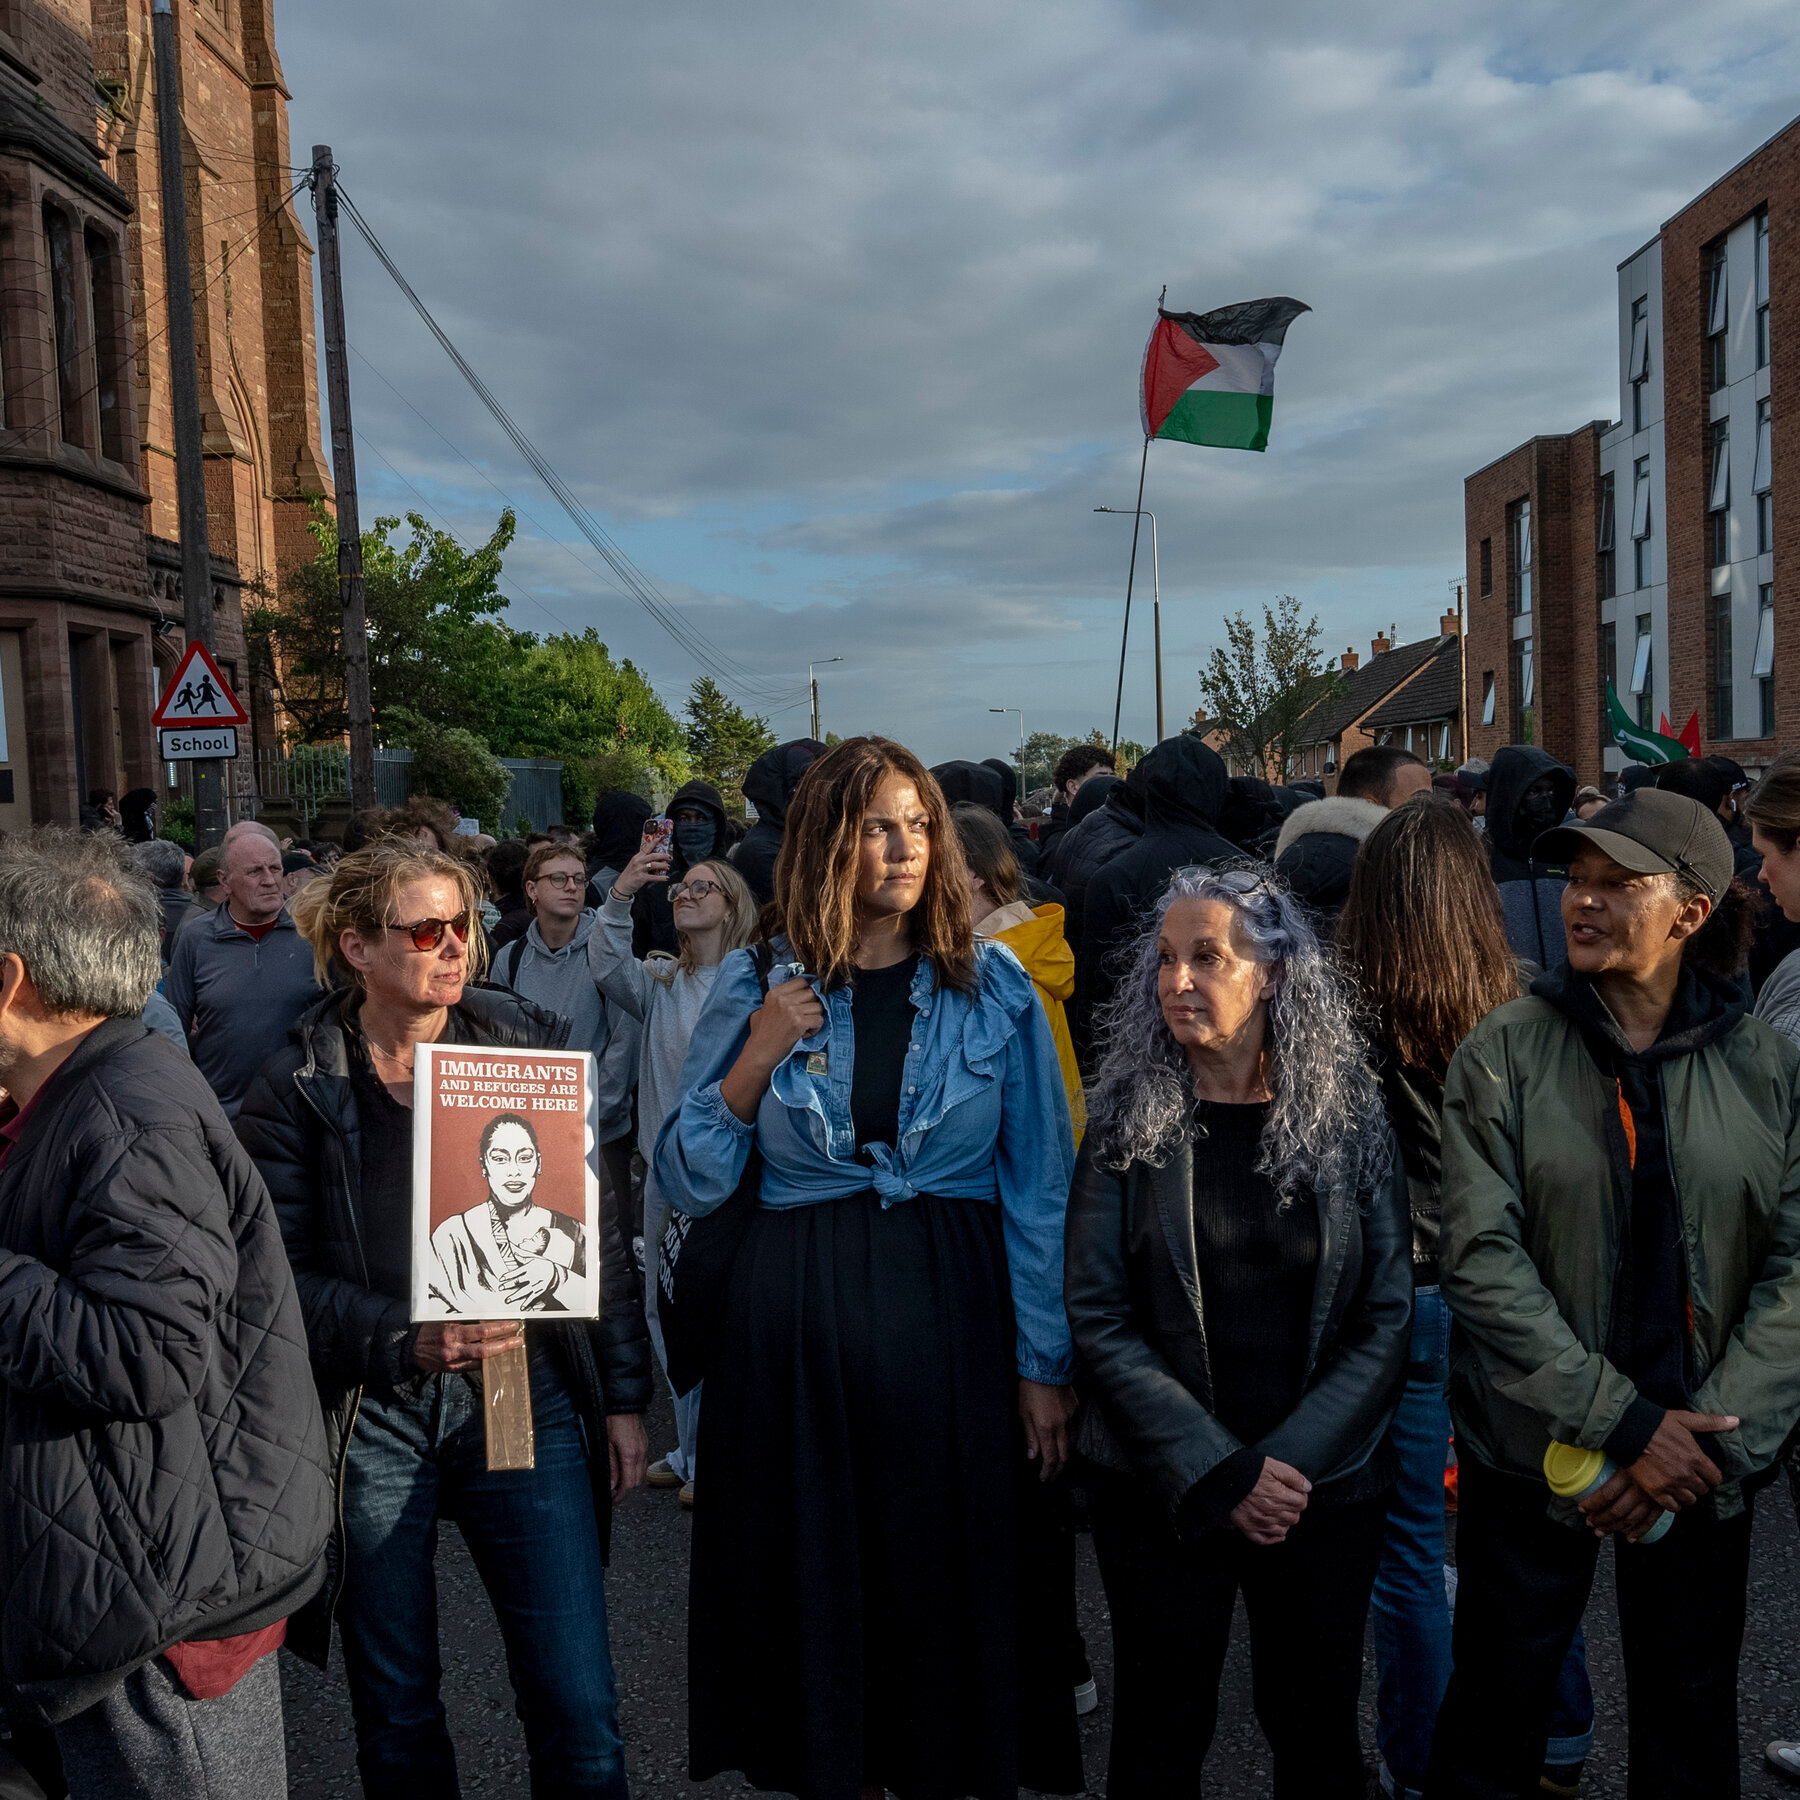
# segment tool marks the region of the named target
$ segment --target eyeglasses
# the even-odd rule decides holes
[[[545,873],[533,878],[534,883],[541,882],[547,883],[559,889],[571,888],[585,885],[587,878],[585,874],[566,872]]]
[[[700,879],[670,888],[667,896],[671,904],[684,898],[700,900],[712,894],[724,892],[721,884],[705,879]]]
[[[388,930],[407,933],[415,949],[424,952],[435,950],[440,946],[447,931],[451,933],[462,943],[466,943],[470,935],[471,925],[471,911],[467,909],[451,919],[428,918],[408,923],[397,923],[386,926]]]

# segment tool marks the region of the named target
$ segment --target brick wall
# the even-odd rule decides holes
[[[1790,127],[1668,222],[1662,234],[1666,545],[1668,574],[1670,719],[1677,728],[1698,708],[1704,730],[1711,728],[1708,608],[1711,590],[1706,527],[1709,404],[1703,377],[1706,246],[1764,205],[1769,214],[1775,637],[1775,739],[1737,739],[1722,747],[1741,759],[1759,759],[1800,739],[1800,509],[1792,503],[1784,472],[1800,468],[1800,419],[1793,410],[1800,391],[1800,127]]]

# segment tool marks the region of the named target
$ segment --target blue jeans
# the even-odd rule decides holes
[[[1383,1764],[1396,1783],[1410,1789],[1423,1789],[1437,1713],[1452,1671],[1451,1618],[1445,1583],[1446,1540],[1444,1478],[1451,1430],[1447,1396],[1450,1314],[1436,1285],[1415,1288],[1409,1370],[1390,1434],[1402,1466],[1390,1503],[1386,1536],[1371,1603],[1378,1680],[1377,1741]]]
[[[1382,1763],[1396,1785],[1415,1792],[1423,1790],[1436,1720],[1452,1669],[1451,1609],[1445,1586],[1446,1529],[1443,1485],[1451,1427],[1447,1396],[1450,1313],[1436,1285],[1416,1288],[1408,1378],[1390,1433],[1402,1465],[1389,1508],[1387,1532],[1371,1605],[1378,1678],[1377,1739]],[[1558,1680],[1545,1761],[1564,1766],[1582,1762],[1591,1746],[1594,1713],[1582,1630],[1578,1627]]]
[[[439,1686],[441,1674],[434,1561],[440,1517],[458,1523],[497,1617],[528,1750],[532,1800],[628,1800],[609,1641],[601,1553],[581,1421],[553,1363],[536,1347],[530,1358],[536,1465],[531,1471],[487,1471],[480,1390],[458,1374],[433,1377],[417,1399],[361,1401],[345,1469],[342,1503],[346,1548],[345,1582],[338,1609],[364,1792],[372,1800],[403,1793],[431,1800],[458,1800],[460,1789]]]

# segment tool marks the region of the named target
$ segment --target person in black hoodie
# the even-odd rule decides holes
[[[1037,840],[1032,837],[1028,827],[1017,818],[1018,776],[1016,769],[1003,759],[990,758],[983,761],[982,766],[995,772],[999,779],[1001,788],[1000,816],[1012,839],[1015,855],[1019,860],[1022,872],[1029,878],[1037,872],[1040,861],[1040,852]]]
[[[1065,896],[1056,888],[1033,875],[1037,862],[1037,850],[1026,832],[1026,845],[1021,849],[1018,835],[1024,828],[1015,826],[1012,804],[1002,772],[1003,766],[996,761],[981,763],[958,760],[935,766],[930,770],[950,804],[975,804],[993,813],[1008,830],[1021,866],[1032,905],[1064,904]]]
[[[675,956],[680,950],[667,889],[680,882],[689,868],[724,853],[728,843],[723,799],[718,789],[706,781],[692,780],[676,791],[670,800],[667,815],[673,822],[672,859],[669,873],[665,880],[642,887],[633,901],[633,954],[640,960],[653,949]]]
[[[1245,855],[1218,832],[1216,822],[1227,797],[1229,778],[1224,761],[1197,737],[1185,734],[1162,741],[1133,770],[1144,797],[1144,825],[1141,837],[1093,875],[1086,888],[1081,936],[1077,944],[1076,1023],[1073,1028],[1078,1056],[1082,1055],[1093,1013],[1111,997],[1116,977],[1110,964],[1113,954],[1129,943],[1143,913],[1166,887],[1173,870],[1192,865],[1226,866],[1243,863]]]
[[[1532,859],[1533,840],[1561,824],[1571,807],[1576,786],[1574,774],[1546,751],[1531,745],[1506,745],[1496,753],[1489,772],[1485,833],[1491,872],[1500,892],[1508,939],[1515,953],[1543,969],[1555,967],[1565,955],[1561,903],[1564,874]]]
[[[1091,804],[1100,805],[1115,770],[1112,752],[1091,743],[1083,743],[1066,750],[1056,763],[1052,778],[1054,796],[1047,821],[1040,829],[1038,840],[1039,868],[1046,871],[1056,848],[1080,815],[1073,810],[1078,797],[1091,785],[1099,786],[1101,796]]]
[[[1047,873],[1064,896],[1066,937],[1072,948],[1079,948],[1084,925],[1086,888],[1095,873],[1136,842],[1143,832],[1143,784],[1135,769],[1122,780],[1086,783],[1070,806],[1070,829],[1059,842]]]
[[[782,845],[787,809],[799,780],[811,763],[825,754],[825,746],[816,740],[804,739],[784,743],[764,752],[751,766],[742,784],[743,797],[756,808],[757,819],[731,854],[730,861],[747,882],[759,907],[772,902],[775,863]]]
[[[592,821],[592,839],[587,851],[588,884],[585,904],[597,910],[609,893],[614,878],[641,849],[644,823],[654,815],[654,809],[642,795],[628,789],[614,789],[600,795],[595,802]]]

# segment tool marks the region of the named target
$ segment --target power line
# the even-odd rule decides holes
[[[341,206],[379,261],[475,394],[609,569],[623,592],[638,603],[691,658],[728,688],[735,688],[759,704],[770,705],[789,699],[792,689],[778,689],[731,657],[713,647],[675,611],[671,603],[602,528],[510,415],[440,326],[380,242],[340,183],[337,190]]]

